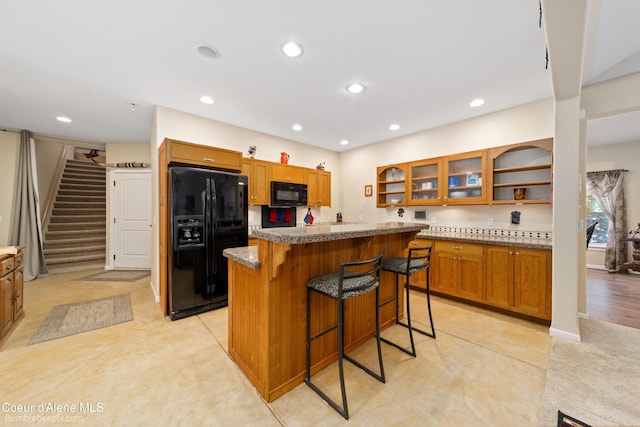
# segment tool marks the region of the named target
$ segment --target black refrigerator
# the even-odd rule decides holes
[[[171,320],[175,320],[196,314],[226,306],[228,291],[228,278],[227,259],[222,255],[225,248],[248,246],[248,189],[246,176],[230,173],[191,167],[173,166],[169,168],[171,244],[168,277],[168,298]]]

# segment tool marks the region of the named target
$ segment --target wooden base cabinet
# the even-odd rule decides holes
[[[485,286],[486,292],[486,302],[492,305],[544,320],[551,320],[551,251],[547,250],[518,247],[486,246],[487,265]]]
[[[24,314],[23,303],[23,248],[19,246],[17,254],[6,254],[0,255],[0,338],[4,338],[17,324]]]
[[[484,256],[483,245],[472,243],[463,243],[447,241],[435,241],[434,251],[431,258],[432,262],[432,273],[430,285],[432,290],[453,296],[469,300],[483,302],[483,294]]]

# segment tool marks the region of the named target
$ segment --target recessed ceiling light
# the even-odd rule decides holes
[[[217,50],[209,46],[203,45],[201,45],[197,47],[197,49],[198,53],[203,56],[207,58],[214,59],[219,57],[219,54]]]
[[[57,116],[56,119],[61,122],[66,123],[70,123],[73,121],[69,118],[64,116]]]
[[[200,99],[200,100],[202,103],[210,105],[214,103],[214,100],[209,96],[202,96]]]
[[[472,107],[478,107],[484,104],[485,103],[484,99],[476,98],[469,104]]]
[[[285,43],[282,47],[282,51],[286,56],[294,58],[297,57],[301,56],[303,54],[303,50],[302,46],[292,41]]]
[[[296,131],[301,131],[302,129],[302,125],[298,124],[294,124],[292,127],[293,130]]]
[[[393,131],[395,131],[399,129],[401,127],[396,123],[394,123],[390,125],[389,129]]]
[[[358,94],[362,93],[365,89],[365,85],[358,83],[352,83],[346,87],[346,91],[351,94]]]
[[[341,140],[340,143],[342,145],[348,145],[349,143],[349,141],[347,140]]]

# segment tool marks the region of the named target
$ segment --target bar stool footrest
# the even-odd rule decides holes
[[[304,382],[314,391],[327,403],[335,410],[343,416],[343,418],[348,419],[348,413],[333,400],[309,379],[305,377]]]
[[[390,345],[411,356],[416,357],[418,357],[417,356],[416,352],[413,352],[389,340],[385,338],[381,337],[381,341],[385,342],[385,343]]]
[[[343,360],[347,360],[373,377],[383,383],[386,383],[385,377],[376,373],[372,370],[356,360],[349,356],[345,354],[343,356]]]
[[[415,327],[411,326],[411,328],[412,330],[434,339],[436,338],[435,333],[435,331],[431,333],[424,331]],[[409,325],[405,323],[399,322],[396,323],[407,328],[409,328]]]

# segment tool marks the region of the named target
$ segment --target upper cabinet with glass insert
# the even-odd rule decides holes
[[[486,163],[487,153],[485,149],[480,151],[471,152],[445,157],[443,163],[443,185],[446,189],[443,195],[442,204],[479,204],[486,203],[486,186],[483,185],[484,172],[486,169]]]
[[[411,163],[409,168],[410,172],[410,187],[407,192],[411,195],[408,201],[408,205],[416,205],[420,206],[427,205],[438,205],[442,204],[441,189],[440,190],[441,159],[435,158]]]

